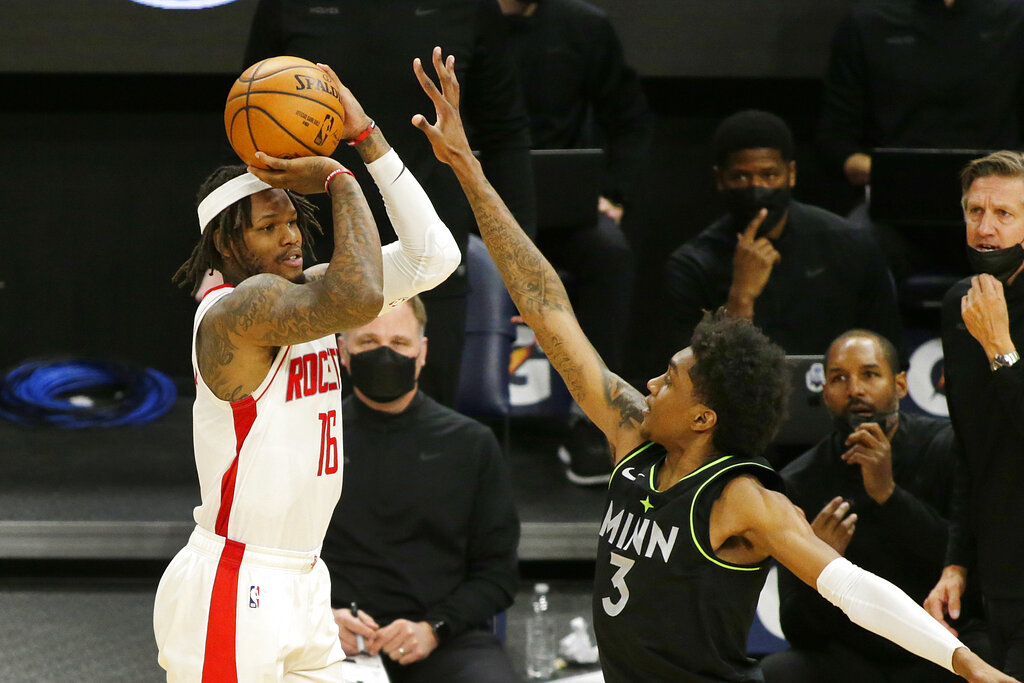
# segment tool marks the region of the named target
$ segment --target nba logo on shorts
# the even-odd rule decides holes
[[[250,608],[259,608],[259,597],[260,589],[258,585],[250,586],[249,597],[249,604]]]

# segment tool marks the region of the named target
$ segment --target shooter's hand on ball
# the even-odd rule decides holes
[[[371,119],[365,113],[361,105],[350,90],[344,85],[331,67],[325,64],[317,63],[318,67],[323,70],[338,89],[339,98],[346,112],[341,136],[343,140],[351,140],[364,131],[371,124]]]
[[[412,124],[423,132],[430,142],[436,157],[442,162],[450,165],[466,155],[472,156],[472,152],[465,134],[459,111],[460,87],[455,75],[454,68],[455,58],[450,54],[443,63],[441,57],[441,47],[435,47],[432,54],[433,65],[441,85],[441,91],[426,74],[419,59],[414,59],[413,66],[414,72],[422,87],[434,104],[436,115],[436,124],[430,125],[422,114],[416,114],[412,119]]]
[[[337,161],[328,157],[319,156],[301,157],[293,159],[283,159],[270,156],[262,152],[256,152],[257,158],[269,168],[265,169],[249,166],[248,171],[260,179],[276,188],[290,189],[301,194],[313,194],[325,192],[325,181],[331,172],[344,167]]]

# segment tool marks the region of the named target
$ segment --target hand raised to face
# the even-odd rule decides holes
[[[884,504],[892,494],[895,488],[892,469],[892,456],[889,438],[877,423],[870,422],[862,424],[848,436],[844,444],[850,447],[841,457],[844,462],[860,466],[865,489],[869,496],[880,505]]]
[[[1008,311],[1002,283],[992,275],[983,274],[972,277],[971,287],[961,301],[961,314],[968,331],[983,347],[990,362],[997,355],[1013,351],[1014,347],[1009,331]]]

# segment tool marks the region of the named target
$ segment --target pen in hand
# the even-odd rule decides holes
[[[364,638],[361,634],[355,633],[356,642],[359,653],[365,652],[365,643]],[[358,607],[356,602],[352,601],[350,605],[350,610],[353,616],[358,620]]]

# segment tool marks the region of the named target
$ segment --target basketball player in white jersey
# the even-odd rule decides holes
[[[342,651],[331,609],[328,572],[317,556],[342,487],[340,376],[334,333],[366,324],[410,296],[440,284],[457,266],[461,257],[455,242],[420,187],[353,96],[327,66],[322,68],[338,87],[347,114],[342,134],[356,149],[380,189],[399,240],[381,250],[377,229],[361,190],[351,173],[332,158],[314,157],[285,160],[261,156],[269,171],[239,166],[219,168],[204,185],[198,210],[201,239],[174,279],[197,287],[204,273],[213,268],[223,273],[225,284],[207,292],[194,315],[192,358],[197,394],[193,412],[195,452],[202,502],[193,512],[197,525],[190,539],[164,572],[155,600],[154,625],[160,660],[169,681],[341,681]],[[331,197],[335,247],[329,263],[303,270],[303,247],[315,225],[310,204],[298,195],[326,191]]]

